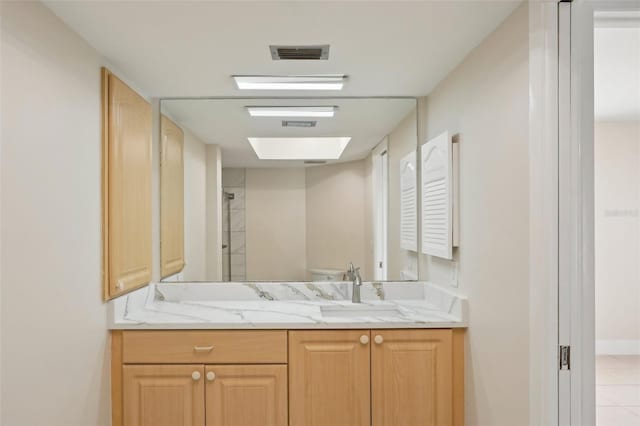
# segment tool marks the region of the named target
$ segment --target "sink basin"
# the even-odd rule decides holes
[[[377,306],[353,304],[354,305],[340,305],[324,306],[320,308],[323,317],[376,317],[383,316],[385,317],[402,316],[402,312],[393,306]]]

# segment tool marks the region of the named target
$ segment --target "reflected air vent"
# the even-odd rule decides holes
[[[316,165],[325,164],[328,162],[324,160],[306,160],[305,159],[304,164],[312,165]]]
[[[282,127],[288,127],[307,128],[311,128],[316,127],[317,121],[308,120],[283,120],[282,123]]]
[[[299,46],[291,46],[271,45],[270,48],[271,55],[273,60],[327,60],[329,55],[329,45]]]

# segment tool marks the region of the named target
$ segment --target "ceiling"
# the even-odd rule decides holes
[[[275,161],[259,160],[248,142],[247,137],[306,137],[347,136],[352,138],[342,155],[338,162],[350,161],[363,158],[410,113],[415,114],[415,99],[275,99],[227,99],[223,100],[201,99],[162,100],[162,112],[193,132],[202,141],[209,144],[218,144],[222,150],[223,167],[298,167],[303,165],[303,161]],[[293,106],[338,106],[337,110],[333,118],[313,118],[319,122],[314,128],[292,128],[282,127],[282,118],[262,117],[250,117],[245,106]]]
[[[346,74],[350,78],[340,96],[419,96],[428,94],[456,65],[515,9],[520,1],[293,1],[276,2],[272,1],[44,1],[49,8],[107,58],[110,63],[148,97],[240,96],[230,77],[234,74],[297,75],[322,74]],[[272,61],[269,44],[299,45],[312,44],[330,44],[329,61]],[[242,95],[255,96],[261,93],[243,91]]]
[[[597,27],[594,34],[594,79],[595,101],[595,120],[624,121],[640,120],[640,20],[633,26],[621,26]]]

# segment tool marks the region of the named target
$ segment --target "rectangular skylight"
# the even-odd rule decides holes
[[[259,137],[252,137],[247,138],[259,159],[268,160],[335,160],[339,158],[352,137],[297,137],[285,138],[269,137],[265,138]]]
[[[301,117],[315,118],[316,117],[333,117],[337,108],[336,106],[304,106],[286,107],[264,106],[246,106],[248,113],[253,117],[280,117],[284,118]]]
[[[334,90],[332,91],[342,90],[346,77],[342,75],[308,76],[241,76],[237,75],[233,77],[239,90]]]

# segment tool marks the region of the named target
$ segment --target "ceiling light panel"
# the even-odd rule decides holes
[[[336,106],[320,106],[316,107],[310,106],[286,107],[260,106],[247,106],[246,108],[249,114],[253,117],[271,117],[294,118],[302,117],[306,118],[329,117],[333,117],[337,108]]]
[[[345,75],[329,75],[325,76],[232,76],[239,90],[324,90],[335,91],[342,90],[346,79]]]
[[[266,160],[338,160],[352,137],[303,137],[279,138],[269,137],[265,138],[257,137],[250,137],[248,140],[259,159]]]

